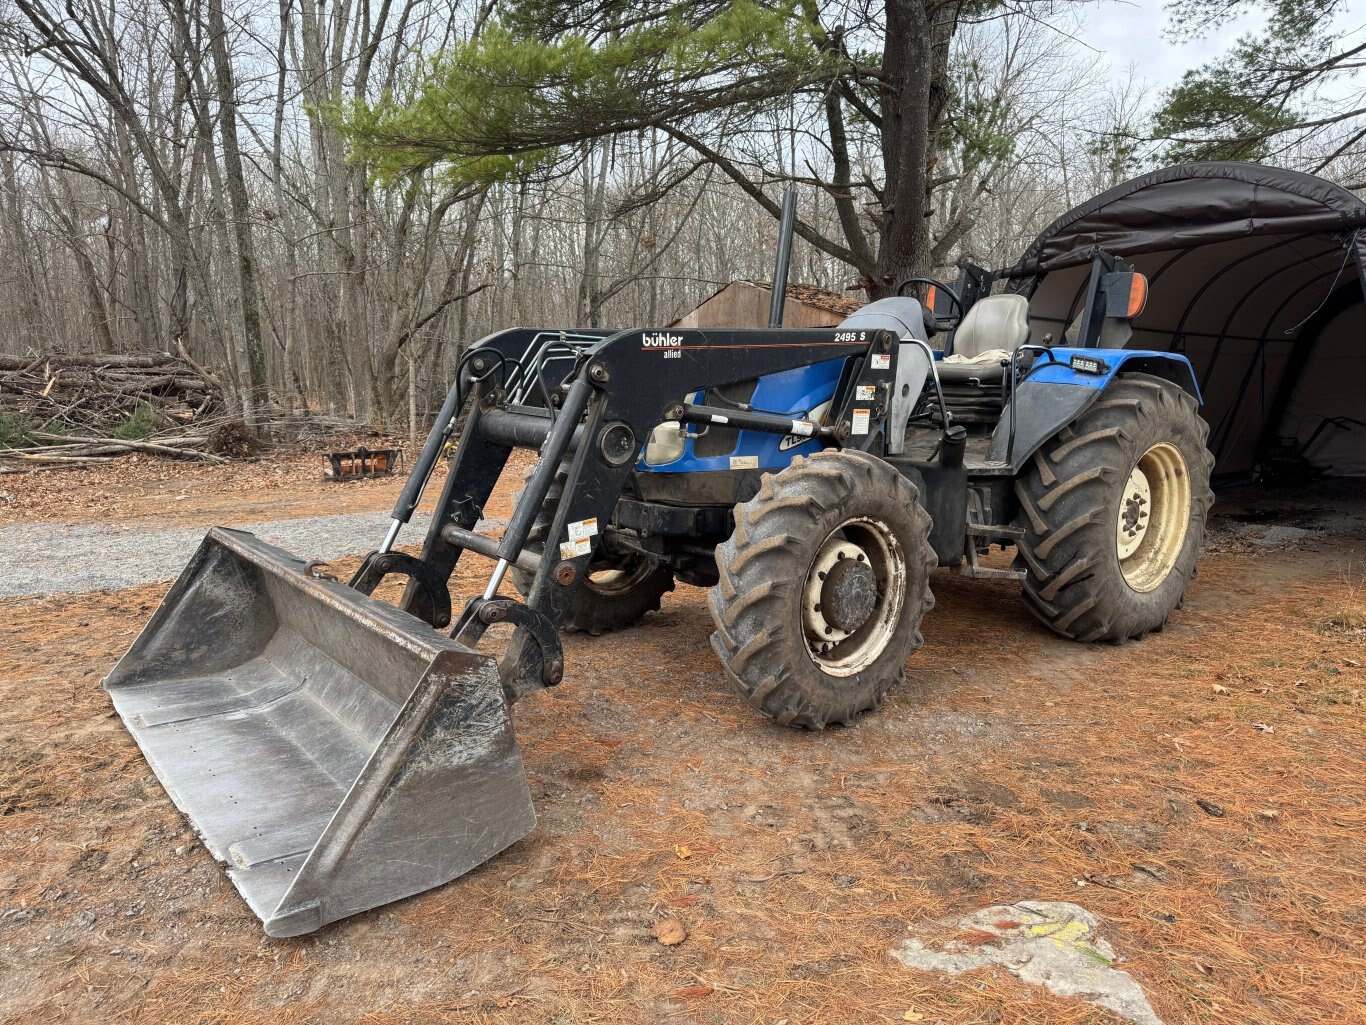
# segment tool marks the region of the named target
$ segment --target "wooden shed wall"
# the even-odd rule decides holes
[[[671,326],[686,328],[761,328],[767,326],[771,293],[770,289],[743,282],[733,282]],[[813,307],[789,297],[784,309],[784,326],[798,328],[832,327],[844,320],[844,315]]]

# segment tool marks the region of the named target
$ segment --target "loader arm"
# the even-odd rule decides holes
[[[516,564],[535,578],[525,604],[532,616],[554,628],[563,620],[651,430],[667,419],[722,420],[735,412],[684,403],[685,394],[839,358],[848,360],[824,428],[783,417],[751,415],[745,428],[784,434],[820,430],[835,444],[868,448],[885,420],[896,375],[899,345],[893,332],[876,330],[630,330],[583,345],[573,371],[549,390],[550,404],[532,405],[538,390],[512,392],[508,374],[486,374],[489,366],[513,367],[520,382],[539,373],[544,351],[528,351],[528,331],[504,331],[478,342],[463,362],[470,376],[486,375],[469,389],[465,429],[420,554],[424,578],[448,580],[467,549],[497,560],[491,589],[468,602],[452,634],[464,643],[475,644],[487,623],[478,615],[482,603],[492,600],[505,567]],[[499,542],[473,533],[495,484],[514,448],[538,449],[541,457]],[[510,699],[558,681],[558,667],[548,666],[540,645],[526,644],[526,631],[520,631],[504,660],[504,685]],[[543,554],[528,550],[525,542],[560,464],[567,458],[568,475]],[[414,575],[401,602],[404,610],[439,627],[445,626],[426,586]],[[560,344],[551,335],[544,346]]]

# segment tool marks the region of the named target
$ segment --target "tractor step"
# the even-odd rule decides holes
[[[1025,532],[1023,528],[1011,526],[969,523],[966,529],[967,537],[994,538],[1006,537],[1014,539],[1019,539],[1025,537]]]
[[[967,561],[958,567],[959,575],[976,579],[1000,579],[1023,580],[1026,574],[1023,570],[1009,569],[999,569],[984,567],[979,564],[977,546],[973,542],[973,538],[988,538],[994,540],[1005,538],[1022,539],[1025,533],[1022,528],[1012,526],[969,523],[966,528],[967,545],[966,543]]]
[[[1010,569],[997,569],[978,566],[975,558],[959,566],[958,571],[961,576],[977,579],[999,579],[1022,580],[1026,577],[1025,571]]]
[[[1011,477],[1016,472],[1010,463],[1001,461],[967,459],[964,464],[970,477]]]

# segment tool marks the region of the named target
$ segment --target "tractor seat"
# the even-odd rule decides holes
[[[1000,382],[1011,355],[1010,350],[1000,349],[989,349],[972,358],[955,354],[949,355],[936,364],[941,382],[947,384],[970,385],[974,383],[995,385]]]
[[[998,422],[1004,406],[1006,369],[1013,351],[1029,339],[1028,302],[1024,296],[1012,294],[983,297],[972,306],[957,328],[951,354],[935,364],[942,389],[945,405],[955,423],[991,426]],[[925,394],[920,408],[934,419],[938,416],[936,397]]]
[[[999,385],[1003,372],[1003,364],[1009,361],[1011,353],[1029,339],[1028,300],[1020,294],[1001,294],[982,298],[971,307],[955,332],[952,353],[937,365],[941,382],[964,385],[979,384]]]

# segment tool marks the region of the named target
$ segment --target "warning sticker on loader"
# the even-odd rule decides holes
[[[591,550],[591,542],[589,538],[561,543],[559,549],[561,560],[567,560],[589,554]]]
[[[729,458],[729,466],[731,470],[754,469],[758,468],[758,456],[734,456]]]
[[[856,401],[874,401],[876,394],[876,385],[858,385],[856,388]]]
[[[854,435],[867,435],[869,432],[871,411],[868,409],[856,409],[852,410],[852,422],[851,433]]]
[[[574,543],[598,534],[598,522],[596,518],[588,518],[583,520],[569,523],[567,529],[569,540]]]
[[[871,368],[874,370],[890,370],[891,358],[890,354],[873,354],[871,357]]]

